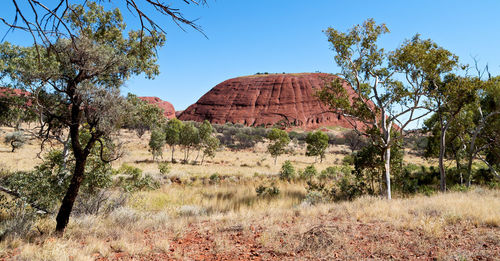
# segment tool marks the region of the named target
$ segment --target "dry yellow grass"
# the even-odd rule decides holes
[[[19,250],[18,259],[25,260],[92,260],[97,255],[101,257],[111,257],[114,253],[124,252],[134,256],[168,252],[171,242],[183,237],[188,231],[188,227],[198,230],[201,234],[210,233],[214,238],[216,248],[212,251],[226,251],[234,246],[221,231],[227,228],[238,227],[246,234],[256,227],[262,227],[262,233],[256,242],[265,247],[283,252],[294,252],[302,245],[301,236],[314,226],[328,226],[331,219],[335,220],[336,231],[330,239],[340,244],[346,240],[346,233],[357,233],[349,230],[350,227],[363,225],[380,229],[379,234],[392,233],[396,231],[420,231],[426,239],[418,244],[429,244],[428,239],[440,239],[450,226],[470,226],[490,228],[490,232],[483,235],[500,242],[500,207],[500,192],[478,188],[468,192],[440,194],[431,197],[421,196],[405,199],[397,199],[390,201],[375,197],[364,197],[351,202],[325,204],[316,206],[305,206],[298,204],[289,205],[290,201],[284,198],[278,198],[234,211],[209,213],[192,216],[179,216],[169,210],[171,204],[148,205],[141,209],[131,206],[117,210],[107,217],[85,216],[72,218],[64,238],[51,237],[50,232],[54,225],[52,221],[42,221],[38,226],[48,234],[33,243],[21,242],[0,242],[0,256],[13,248],[7,244],[14,244]],[[183,191],[174,188],[170,195],[179,194],[172,205],[181,204],[181,198],[191,196],[189,204],[196,203],[204,207],[217,207],[223,210],[227,204],[221,201],[218,207],[216,202],[204,199],[203,193]],[[166,192],[167,188],[146,194],[142,192],[135,195],[141,197],[150,196],[154,197]],[[391,250],[381,246],[371,250],[380,254]]]
[[[314,159],[303,155],[304,149],[298,150],[296,155],[279,156],[277,165],[266,152],[264,144],[260,144],[253,150],[234,152],[225,149],[204,165],[173,164],[170,175],[188,179],[193,176],[206,178],[215,173],[228,177],[216,185],[203,183],[202,179],[181,184],[166,184],[154,191],[143,191],[132,194],[126,206],[116,210],[107,216],[81,216],[72,218],[64,237],[60,238],[54,237],[52,233],[55,226],[54,216],[41,220],[34,226],[34,233],[44,232],[28,241],[13,238],[0,242],[0,258],[15,255],[18,260],[92,260],[97,257],[114,258],[118,252],[137,257],[146,257],[151,254],[168,254],[169,258],[186,259],[182,250],[171,251],[171,246],[192,231],[212,235],[213,247],[211,253],[223,253],[235,251],[235,242],[223,231],[237,229],[244,237],[258,232],[259,236],[254,243],[278,253],[295,253],[303,247],[303,236],[314,227],[333,227],[327,234],[333,246],[343,258],[350,259],[363,258],[357,249],[345,243],[356,239],[359,231],[366,230],[376,239],[398,241],[403,231],[415,231],[411,242],[418,248],[426,249],[434,243],[447,239],[451,229],[474,231],[481,228],[481,234],[470,234],[500,247],[500,192],[481,188],[462,193],[458,192],[434,195],[430,197],[417,195],[411,198],[388,200],[376,197],[363,197],[351,202],[333,203],[311,206],[301,203],[306,193],[304,182],[290,183],[274,180],[282,193],[272,198],[257,197],[255,189],[258,185],[268,183],[274,179],[259,177],[277,174],[284,160],[289,160],[300,170],[313,163]],[[148,136],[138,140],[131,132],[122,132],[122,140],[126,141],[124,157],[113,163],[115,168],[124,163],[139,167],[146,172],[158,173],[157,163],[149,161],[151,156],[147,149]],[[40,145],[34,141],[15,153],[10,153],[7,146],[0,144],[0,167],[12,170],[30,170],[39,162],[36,156]],[[319,171],[341,162],[343,155],[339,152],[348,149],[340,147],[331,147],[324,162],[314,164]],[[366,250],[383,259],[390,258],[390,254],[399,248],[393,244],[375,244]],[[328,247],[307,257],[312,259],[325,258],[334,251]],[[442,251],[437,256],[444,259],[461,259],[450,252]],[[431,164],[418,157],[408,156],[405,160],[419,164]],[[165,149],[164,158],[169,159],[170,151]],[[177,152],[176,158],[181,158],[181,152]]]
[[[296,150],[297,153],[279,156],[276,164],[274,164],[274,160],[266,150],[266,144],[258,143],[255,148],[247,150],[237,151],[226,149],[219,151],[213,159],[207,159],[203,165],[181,164],[173,164],[171,173],[176,175],[199,176],[209,176],[215,173],[222,175],[251,177],[256,173],[265,175],[278,173],[284,160],[290,160],[295,167],[299,169],[303,169],[307,166],[313,164],[320,171],[330,166],[341,164],[344,154],[350,150],[345,146],[330,146],[322,163],[316,162],[314,158],[305,156],[305,146]],[[113,163],[113,167],[117,168],[123,164],[127,164],[141,168],[144,172],[155,173],[159,173],[157,163],[152,162],[152,157],[148,149],[149,134],[145,134],[140,140],[133,132],[121,130],[119,140],[124,143],[122,149],[125,155]],[[38,140],[31,140],[28,144],[12,153],[8,145],[0,143],[0,168],[4,168],[11,171],[22,170],[30,170],[42,161],[37,157],[40,152],[40,144]],[[405,162],[424,165],[434,164],[435,163],[412,155],[406,155]],[[163,157],[165,161],[170,160],[171,152],[167,145],[164,150]],[[0,128],[0,141],[3,141],[4,135],[13,130],[9,128]],[[177,160],[182,158],[183,152],[177,147],[174,156]],[[190,155],[190,160],[194,160],[197,153],[195,152]],[[53,148],[58,148],[56,143]]]

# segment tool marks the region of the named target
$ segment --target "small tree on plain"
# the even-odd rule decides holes
[[[165,135],[164,131],[160,128],[155,128],[151,131],[151,135],[149,143],[149,149],[153,156],[153,160],[155,160],[159,157],[163,157],[163,147],[165,144]]]
[[[287,132],[283,130],[277,128],[273,128],[268,134],[268,139],[270,140],[270,144],[268,146],[268,151],[274,158],[274,162],[276,165],[277,157],[282,154],[285,153],[286,149],[285,151],[286,146],[290,143],[290,139]]]
[[[324,133],[321,131],[318,131],[314,132],[309,132],[306,138],[307,147],[306,156],[315,156],[315,162],[317,162],[317,158],[319,155],[320,159],[320,163],[321,162],[325,156],[325,152],[328,146],[329,139],[328,135]]]
[[[174,155],[175,150],[175,146],[180,145],[180,134],[184,124],[179,120],[174,118],[174,119],[169,120],[165,128],[165,138],[166,144],[170,145],[171,153],[171,162],[173,163],[175,162]]]
[[[201,162],[202,165],[206,156],[207,156],[214,159],[216,152],[220,146],[220,142],[219,139],[213,136],[208,136],[204,142],[202,146],[203,146],[203,154]]]
[[[180,144],[184,149],[184,157],[183,161],[184,163],[188,163],[190,153],[192,149],[199,145],[200,142],[199,133],[198,129],[191,123],[187,123],[185,124],[184,124],[180,132],[179,139]]]

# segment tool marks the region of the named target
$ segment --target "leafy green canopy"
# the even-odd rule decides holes
[[[267,137],[271,142],[268,146],[268,151],[275,159],[275,163],[278,156],[286,152],[286,146],[290,143],[290,139],[287,132],[283,130],[276,128],[274,128],[270,130]]]
[[[329,138],[327,134],[322,132],[323,131],[315,131],[317,132],[312,132],[308,133],[306,138],[307,148],[306,155],[309,156],[320,156],[321,160],[322,161],[325,156],[325,152],[328,146]]]

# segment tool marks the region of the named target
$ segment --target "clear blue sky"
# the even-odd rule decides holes
[[[472,63],[472,56],[476,56],[483,65],[489,63],[491,72],[495,75],[500,72],[500,1],[494,0],[472,1],[455,0],[431,1],[354,1],[312,0],[308,1],[288,0],[208,0],[208,6],[187,6],[178,0],[172,1],[173,7],[179,7],[188,18],[199,18],[197,23],[202,27],[208,38],[190,28],[185,32],[176,27],[170,20],[165,18],[163,22],[168,32],[166,45],[159,52],[160,75],[153,80],[136,77],[130,80],[124,90],[143,96],[157,96],[172,103],[177,110],[181,110],[195,102],[205,93],[217,84],[229,78],[261,72],[313,72],[317,71],[333,73],[340,72],[333,60],[334,54],[330,49],[323,31],[330,26],[344,31],[372,17],[379,23],[386,23],[392,32],[382,38],[381,45],[391,51],[416,33],[420,33],[424,38],[429,38],[458,55],[463,63]],[[8,41],[14,41],[18,38],[17,34],[6,37]],[[4,8],[0,12],[1,16],[8,10]],[[6,31],[5,27],[0,27],[1,32]]]

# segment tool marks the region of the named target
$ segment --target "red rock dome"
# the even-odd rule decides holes
[[[243,124],[249,126],[271,126],[277,123],[283,123],[289,126],[300,126],[308,128],[323,126],[338,126],[351,128],[350,124],[339,114],[329,111],[328,107],[319,101],[314,94],[327,83],[339,77],[331,74],[321,73],[299,73],[297,74],[279,74],[244,76],[227,80],[217,85],[179,115],[179,119],[185,121],[191,120],[196,121],[208,120],[212,123],[223,124],[227,122]],[[350,95],[354,94],[352,88],[346,84],[345,87]]]
[[[151,104],[155,104],[159,107],[164,110],[164,115],[169,119],[176,118],[174,106],[170,103],[166,101],[164,101],[157,97],[138,97],[138,98]]]

